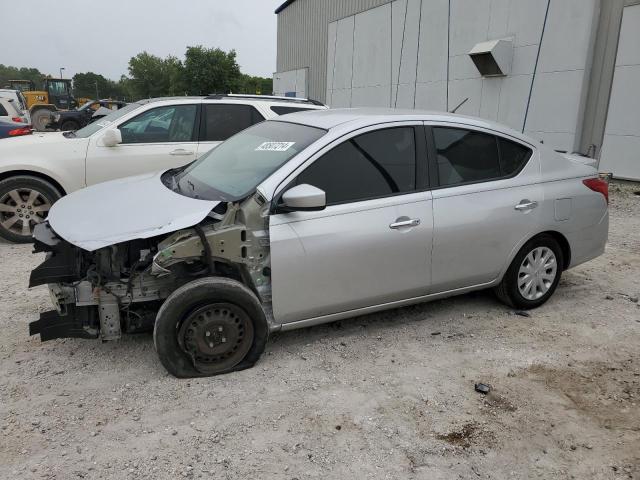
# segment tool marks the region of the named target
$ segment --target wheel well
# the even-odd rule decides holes
[[[570,246],[568,241],[564,235],[556,231],[547,231],[535,236],[548,235],[554,238],[558,243],[562,251],[563,257],[563,270],[567,270],[571,262],[571,251]]]
[[[50,177],[44,174],[38,172],[17,170],[16,171],[12,171],[0,173],[0,181],[13,177],[18,176],[23,176],[23,175],[35,177],[51,183],[62,196],[66,195],[64,188],[56,181]]]

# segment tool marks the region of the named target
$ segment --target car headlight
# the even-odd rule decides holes
[[[53,121],[58,122],[60,120],[61,116],[59,113],[56,113],[52,114],[52,117]]]

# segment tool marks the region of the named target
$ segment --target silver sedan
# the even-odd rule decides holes
[[[128,332],[153,329],[156,349],[164,366],[179,377],[219,374],[252,366],[258,360],[270,332],[297,328],[482,289],[494,289],[499,299],[513,308],[530,309],[544,304],[555,292],[563,271],[603,254],[608,233],[608,184],[600,179],[591,159],[559,154],[519,132],[480,119],[415,111],[352,109],[296,113],[258,124],[235,136],[185,168],[103,183],[71,194],[53,205],[48,220],[35,230],[36,249],[52,252],[45,263],[32,272],[31,285],[49,283],[56,307],[30,326],[44,340],[68,336],[113,340]]]

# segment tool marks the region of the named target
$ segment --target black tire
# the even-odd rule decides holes
[[[79,130],[80,126],[76,121],[68,120],[69,121],[64,121],[61,125],[60,130],[63,131],[74,131]]]
[[[33,227],[45,219],[48,212],[42,209],[47,205],[52,205],[63,195],[52,184],[38,177],[23,175],[19,175],[0,181],[0,237],[14,243],[31,243]],[[22,235],[22,226],[26,221],[29,225],[29,235]],[[28,203],[31,191],[37,192],[39,196],[32,203]],[[15,197],[15,191],[25,203],[17,203]],[[9,225],[10,221],[15,219],[14,223]],[[9,211],[15,208],[15,212]]]
[[[521,249],[515,257],[510,265],[501,282],[494,290],[498,298],[504,303],[514,308],[525,310],[537,308],[549,300],[555,291],[561,278],[564,264],[564,259],[562,250],[557,241],[551,236],[546,234],[542,234],[528,241]],[[556,262],[555,277],[548,288],[548,290],[538,298],[532,299],[527,299],[521,292],[518,286],[520,274],[520,268],[528,255],[536,249],[545,247],[549,249],[555,254]]]
[[[234,280],[220,277],[208,277],[196,280],[184,285],[173,292],[165,301],[157,314],[154,332],[154,345],[160,360],[169,373],[179,378],[205,377],[243,370],[252,367],[263,353],[269,335],[269,326],[260,302],[254,293],[244,285]],[[215,353],[205,352],[196,345],[203,340],[208,343],[210,331],[206,331],[207,339],[195,338],[197,334],[192,331],[193,322],[201,322],[193,327],[200,333],[215,326],[216,319],[222,318],[222,313],[212,319],[205,317],[200,312],[211,311],[232,311],[231,316],[235,315],[235,322],[240,323],[240,318],[249,323],[245,324],[241,335],[233,336],[234,332],[227,333],[227,327],[233,329],[234,325],[226,326],[223,335],[229,334],[237,343],[240,349],[235,351],[230,351],[235,341],[227,345],[222,345],[226,338],[217,339],[216,349],[225,348],[224,352],[219,350]],[[241,350],[243,358],[235,358]],[[248,343],[247,335],[252,337]]]
[[[37,131],[47,131],[47,127],[51,121],[51,110],[44,108],[40,108],[31,113],[31,121],[33,128]]]

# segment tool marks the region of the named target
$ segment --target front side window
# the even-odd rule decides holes
[[[92,123],[75,132],[68,132],[70,138],[87,138],[100,130],[107,127],[120,118],[141,107],[141,104],[137,103],[132,103],[102,118],[98,121]]]
[[[251,126],[264,120],[264,119],[254,107],[248,105],[220,104],[204,104],[204,134],[203,141],[222,141],[226,140],[237,133]]]
[[[497,140],[495,136],[475,131],[455,128],[434,127],[433,132],[437,156],[437,167],[440,186],[450,186],[467,183],[485,181],[502,177],[500,166]]]
[[[155,108],[144,112],[118,127],[122,134],[123,144],[150,143],[191,142],[193,139],[197,109],[197,104],[189,105],[174,105]]]
[[[347,140],[318,159],[297,178],[297,184],[309,184],[326,191],[327,205],[358,201],[411,192],[416,189],[416,152],[414,127],[397,127],[370,132]]]

